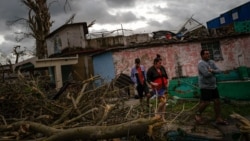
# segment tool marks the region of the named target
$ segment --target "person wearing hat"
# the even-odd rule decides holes
[[[141,62],[139,58],[136,58],[135,61],[135,65],[131,70],[131,78],[134,83],[135,83],[137,92],[140,100],[141,105],[142,104],[144,95],[147,96],[147,104],[149,104],[149,99],[148,94],[149,96],[149,91],[146,81],[147,80],[146,77],[146,70],[144,66],[139,63]]]

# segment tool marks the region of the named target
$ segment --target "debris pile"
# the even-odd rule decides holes
[[[126,104],[128,97],[124,96],[124,91],[127,87],[120,89],[115,86],[115,81],[110,83],[103,83],[98,87],[94,86],[95,80],[102,79],[98,76],[90,78],[81,82],[69,82],[68,87],[58,95],[58,92],[53,91],[47,87],[43,87],[48,83],[43,79],[38,78],[28,79],[18,73],[18,79],[6,82],[0,84],[1,95],[0,96],[0,139],[11,140],[60,140],[63,138],[68,140],[85,139],[92,139],[113,138],[127,136],[127,132],[133,125],[135,131],[131,132],[130,136],[148,132],[146,127],[158,121],[153,118],[145,119],[138,111],[138,105],[133,106]]]

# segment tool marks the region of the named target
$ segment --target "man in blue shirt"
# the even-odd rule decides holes
[[[138,92],[138,95],[141,103],[142,105],[143,98],[145,93],[145,96],[147,96],[147,104],[149,104],[149,89],[146,82],[146,71],[144,66],[140,64],[140,60],[141,59],[137,58],[135,60],[135,66],[132,68],[131,73],[131,78],[134,83],[135,83],[137,92]]]

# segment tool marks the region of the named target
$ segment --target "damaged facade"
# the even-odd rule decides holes
[[[163,43],[160,45],[149,45],[144,47],[130,48],[110,51],[94,57],[94,59],[106,55],[110,60],[114,62],[114,75],[118,75],[120,73],[124,73],[130,75],[130,70],[134,63],[134,59],[138,57],[141,58],[141,63],[145,65],[146,69],[153,65],[153,61],[157,54],[161,54],[163,61],[163,66],[165,66],[170,78],[176,77],[191,76],[195,76],[198,74],[197,69],[197,64],[200,59],[200,50],[203,48],[212,48],[213,53],[211,57],[216,60],[216,64],[223,70],[230,70],[236,68],[240,66],[245,66],[250,67],[250,34],[248,35],[234,36],[222,38],[215,38],[199,41],[173,43],[169,44],[167,43]],[[109,69],[112,69],[112,65],[107,68],[103,67],[102,71],[108,72]],[[99,64],[93,67],[97,68],[101,68],[100,64],[96,63]],[[181,73],[179,71],[181,66]],[[111,76],[106,76],[107,78]],[[110,59],[113,58],[113,60]]]
[[[250,15],[248,14],[250,7],[250,2],[226,12],[219,17],[221,19],[225,14],[228,20],[231,15],[231,19],[226,21],[225,23],[218,23],[218,26],[211,28],[210,24],[213,20],[207,22],[208,30],[207,28],[191,17],[175,35],[169,31],[162,31],[154,32],[153,40],[145,44],[138,44],[138,46],[116,49],[111,50],[100,55],[102,57],[106,55],[114,65],[114,76],[123,73],[130,75],[130,70],[134,63],[134,59],[138,57],[141,58],[143,64],[148,68],[153,64],[153,60],[156,56],[156,54],[160,54],[163,59],[163,65],[167,68],[170,78],[188,76],[197,76],[197,64],[200,59],[200,49],[209,49],[211,54],[211,58],[216,61],[217,65],[223,70],[231,70],[241,66],[250,67],[250,36],[249,32],[250,26],[249,22],[250,20]],[[101,63],[96,63],[95,68],[101,67]],[[94,63],[95,59],[100,57],[97,55],[93,57]],[[111,73],[104,78],[110,79]],[[237,12],[238,18],[234,18]],[[99,70],[96,74],[102,73]],[[234,28],[230,27],[234,23]],[[169,39],[167,35],[172,35]],[[215,31],[220,34],[214,34]],[[224,31],[220,32],[223,27]],[[109,72],[107,68],[105,72]],[[101,75],[105,76],[106,73]],[[239,27],[241,23],[242,27]]]
[[[212,59],[214,59],[219,67],[223,70],[228,70],[243,66],[250,67],[250,35],[248,30],[241,32],[227,25],[211,28],[207,28],[191,17],[177,33],[174,33],[170,31],[157,31],[152,34],[154,34],[153,38],[148,35],[150,34],[138,34],[126,36],[123,34],[112,36],[102,36],[98,38],[89,38],[88,28],[86,23],[76,23],[64,25],[48,35],[46,41],[48,49],[48,58],[44,60],[45,65],[52,58],[59,58],[62,62],[48,66],[43,66],[50,69],[54,77],[54,81],[61,81],[57,84],[57,88],[60,88],[67,79],[69,74],[73,72],[74,79],[79,80],[83,80],[95,75],[99,75],[106,80],[109,81],[113,79],[122,72],[130,76],[130,70],[134,63],[134,59],[138,57],[141,58],[142,64],[148,68],[153,64],[153,60],[156,56],[156,54],[160,54],[163,59],[163,65],[165,66],[170,78],[188,76],[193,76],[197,75],[197,63],[200,58],[200,50],[203,48],[209,49],[212,55]],[[229,28],[230,34],[226,32],[222,34],[218,34],[218,31],[222,28]],[[63,64],[70,57],[75,58],[76,62],[69,64]],[[56,67],[57,66],[61,67],[62,79],[55,78],[55,76],[59,77]],[[14,66],[17,67],[21,65],[19,64]],[[247,23],[248,21],[243,21]]]

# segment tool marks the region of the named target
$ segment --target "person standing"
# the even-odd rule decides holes
[[[162,60],[159,54],[156,55],[158,56],[154,59],[153,66],[148,69],[147,74],[147,80],[148,82],[151,86],[153,90],[158,98],[159,103],[158,104],[157,113],[156,111],[156,116],[160,116],[163,121],[165,121],[165,116],[166,105],[165,107],[166,102],[166,98],[167,98],[165,94],[167,92],[168,76],[165,69],[162,65]]]
[[[215,120],[216,124],[226,125],[229,123],[221,118],[221,110],[220,103],[219,94],[216,83],[216,79],[215,74],[220,73],[221,73],[221,70],[215,65],[214,61],[210,60],[210,55],[208,50],[204,50],[203,48],[200,53],[202,59],[199,61],[198,66],[198,80],[200,91],[201,93],[199,106],[197,112],[196,110],[195,119],[198,124],[204,124],[204,122],[201,115],[212,100],[214,104]]]
[[[149,104],[149,99],[148,94],[149,96],[149,91],[146,81],[146,71],[144,66],[140,64],[140,60],[141,59],[137,58],[135,60],[135,65],[131,70],[131,78],[134,83],[135,83],[137,92],[140,100],[141,105],[142,104],[144,95],[148,96],[147,97],[147,104]]]

